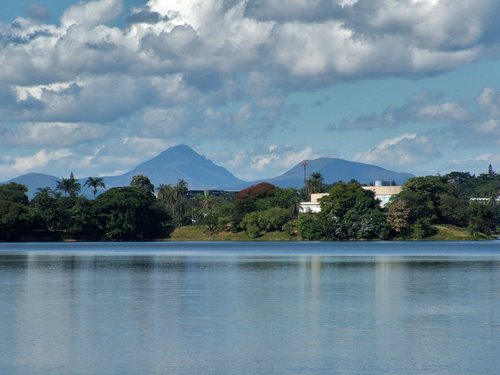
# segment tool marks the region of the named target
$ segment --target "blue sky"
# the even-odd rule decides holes
[[[482,173],[491,165],[500,171],[500,23],[500,3],[492,0],[461,1],[445,0],[187,0],[170,1],[152,0],[37,1],[3,0],[0,9],[0,181],[33,171],[65,176],[72,170],[78,176],[117,174],[126,171],[171,146],[185,143],[243,179],[267,178],[283,172],[302,160],[328,156],[370,163],[398,171],[406,171],[421,175],[441,173],[457,170]]]

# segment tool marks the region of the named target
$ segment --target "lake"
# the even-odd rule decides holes
[[[482,242],[385,242],[201,243],[0,243],[0,369],[2,374],[431,374],[499,374],[500,367],[500,241]]]

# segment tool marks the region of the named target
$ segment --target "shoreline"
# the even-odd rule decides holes
[[[425,238],[404,238],[396,237],[384,240],[378,239],[353,239],[331,240],[310,240],[304,239],[296,233],[291,233],[277,231],[261,233],[258,237],[252,238],[245,232],[220,231],[216,232],[209,232],[205,226],[184,226],[178,227],[171,233],[169,237],[155,238],[140,240],[111,240],[91,238],[74,238],[47,234],[47,236],[26,236],[14,241],[0,241],[0,243],[80,243],[85,242],[120,243],[143,242],[252,242],[256,243],[269,242],[302,242],[306,243],[311,242],[379,242],[383,241],[392,242],[413,242],[417,241],[434,242],[467,241],[492,241],[500,239],[496,233],[489,235],[480,233],[475,235],[471,234],[466,228],[462,228],[445,225],[434,225],[438,231],[435,235]]]

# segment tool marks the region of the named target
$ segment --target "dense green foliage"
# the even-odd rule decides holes
[[[164,227],[170,218],[165,209],[156,204],[154,196],[147,190],[142,187],[126,187],[112,188],[101,195],[95,200],[94,209],[98,226],[104,235],[106,239],[115,240],[136,240],[151,239],[159,236],[166,228]]]
[[[85,184],[93,189],[94,200],[79,195],[80,185],[73,176],[59,180],[56,190],[48,188],[39,189],[29,202],[26,186],[13,183],[0,185],[0,240],[57,240],[61,239],[110,240],[143,240],[167,237],[176,226],[203,226],[208,234],[239,232],[250,238],[266,238],[271,233],[284,232],[287,236],[311,240],[386,239],[397,238],[420,239],[435,236],[438,227],[466,228],[477,239],[500,231],[500,205],[497,199],[500,188],[500,176],[490,168],[488,172],[477,176],[461,172],[453,172],[444,176],[412,177],[383,209],[371,191],[365,189],[356,181],[325,184],[320,173],[313,173],[301,190],[280,188],[268,183],[260,183],[236,193],[217,191],[193,192],[182,178],[176,185],[160,185],[156,190],[147,176],[133,176],[130,186],[112,188],[99,195],[97,190],[105,187],[101,178],[88,178]],[[326,191],[330,194],[320,200],[321,212],[299,214],[300,201],[312,193]]]
[[[299,219],[298,228],[303,238],[312,240],[323,239],[331,240],[388,238],[388,229],[384,214],[374,197],[373,192],[365,190],[358,183],[354,182],[345,183],[339,182],[330,189],[329,194],[321,199],[321,212],[317,214],[303,214]]]
[[[72,175],[67,179],[61,179],[58,184],[58,189],[43,188],[38,190],[30,203],[26,194],[27,189],[22,185],[12,183],[0,186],[0,240],[48,240],[71,239],[100,240],[104,239],[113,240],[139,240],[152,239],[166,236],[171,228],[171,219],[166,210],[158,204],[154,194],[142,186],[113,188],[100,195],[94,200],[90,200],[83,196],[76,195],[80,187]],[[101,185],[97,179],[95,188]],[[147,178],[140,181],[148,182]],[[64,193],[63,197],[60,192]]]
[[[490,169],[489,173],[480,175],[476,177],[468,173],[455,172],[442,176],[429,176],[410,179],[403,187],[402,191],[387,208],[387,220],[393,235],[401,237],[418,238],[431,237],[436,231],[433,224],[447,224],[459,227],[467,227],[472,234],[499,232],[500,226],[500,205],[496,199],[500,190],[500,176]],[[471,198],[482,198],[479,200],[471,200]]]
[[[14,183],[3,185],[0,186],[0,239],[10,240],[14,240],[27,231],[32,221],[32,214],[29,208],[28,199],[26,195],[27,189],[25,186]]]
[[[500,175],[496,174],[490,166],[488,173],[475,176],[468,173],[454,172],[444,176],[431,176],[411,178],[403,187],[401,193],[394,197],[390,203],[382,209],[369,193],[353,180],[347,184],[340,182],[330,188],[329,195],[321,199],[321,212],[317,214],[301,214],[297,222],[298,231],[304,239],[317,240],[367,239],[380,239],[399,238],[420,239],[430,237],[437,233],[436,225],[450,225],[460,228],[467,228],[472,235],[482,238],[487,234],[500,232],[500,204],[497,200],[500,192]],[[470,198],[481,198],[475,200]]]

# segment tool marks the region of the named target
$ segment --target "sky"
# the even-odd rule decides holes
[[[244,179],[251,180],[279,175],[301,161],[324,156],[364,162],[419,175],[442,174],[452,171],[487,172],[489,163],[500,172],[500,2],[493,0],[100,0],[87,1],[53,0],[49,1],[3,0],[0,4],[0,181],[37,171],[63,177],[73,171],[76,177],[122,174],[171,146],[185,144]]]

